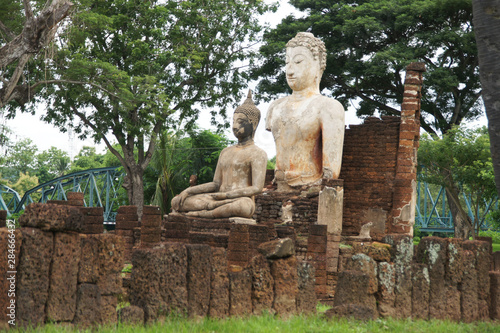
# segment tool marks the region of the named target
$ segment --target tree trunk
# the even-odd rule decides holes
[[[473,0],[473,21],[479,61],[480,73],[480,77],[482,88],[482,95],[488,120],[488,127],[490,138],[490,146],[495,174],[495,180],[497,191],[500,196],[500,60],[500,1],[496,0]]]
[[[143,208],[144,202],[144,189],[143,180],[144,170],[139,166],[135,165],[124,167],[127,172],[123,185],[123,186],[127,191],[128,198],[129,200],[129,204],[137,206],[139,221],[142,217]]]
[[[455,186],[451,186],[446,188],[446,195],[448,203],[454,222],[454,238],[468,239],[472,231],[473,235],[474,230],[472,224],[468,215],[464,210],[461,205],[459,199],[459,194],[458,190]]]

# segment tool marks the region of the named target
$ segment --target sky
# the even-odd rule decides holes
[[[48,149],[53,146],[65,151],[73,158],[79,152],[83,146],[95,146],[98,153],[104,153],[106,149],[104,144],[96,144],[90,139],[83,141],[79,140],[76,136],[72,137],[66,133],[62,133],[55,127],[39,120],[44,111],[43,107],[39,106],[36,115],[17,113],[15,118],[11,120],[6,120],[6,125],[11,129],[14,134],[11,138],[14,142],[26,138],[30,138],[37,146],[40,152]],[[257,129],[255,136],[255,144],[265,150],[269,158],[274,157],[276,152],[272,134],[265,130],[265,119],[269,105],[268,103],[263,103],[257,105],[261,112],[261,121]],[[279,10],[275,13],[269,13],[262,17],[262,21],[274,26],[291,13],[295,15],[300,15],[293,6],[289,5],[287,2],[281,1]],[[207,109],[200,112],[200,116],[197,122],[200,128],[205,128],[210,129],[210,110]],[[346,113],[346,125],[357,124],[363,122],[356,117],[354,107],[348,106]],[[482,117],[477,123],[480,125],[486,125],[486,118]],[[249,82],[250,89],[255,88],[256,82]],[[243,91],[240,105],[246,97],[246,92]],[[227,131],[227,135],[230,139],[234,139],[233,134]]]

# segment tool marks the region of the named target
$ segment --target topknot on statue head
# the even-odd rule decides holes
[[[261,116],[260,110],[256,107],[253,101],[251,91],[250,89],[247,96],[247,98],[242,105],[238,106],[234,112],[234,114],[239,113],[241,113],[245,115],[248,119],[252,125],[253,129],[253,135],[254,135],[260,120]]]
[[[326,48],[324,42],[317,38],[310,32],[298,32],[295,37],[290,40],[286,45],[287,48],[296,47],[300,46],[305,47],[310,50],[313,55],[315,59],[319,60],[320,64],[320,69],[322,73],[326,67]]]

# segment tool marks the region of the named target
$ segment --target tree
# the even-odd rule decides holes
[[[490,137],[492,158],[495,171],[495,180],[497,192],[500,196],[500,63],[498,60],[500,57],[500,3],[497,1],[485,0],[472,0],[473,7],[475,36],[478,50],[480,75],[482,87],[482,94],[488,120],[488,128]]]
[[[38,178],[40,183],[44,183],[49,181],[55,178],[63,176],[69,169],[71,163],[70,158],[67,153],[55,147],[50,147],[48,150],[44,151],[36,156],[36,172],[35,174]]]
[[[4,163],[0,170],[4,178],[8,179],[11,182],[15,182],[21,174],[35,173],[34,171],[36,167],[35,161],[35,157],[38,151],[37,147],[31,139],[23,139],[11,145],[8,149],[4,159]]]
[[[100,168],[104,167],[104,155],[100,154],[97,154],[95,147],[84,146],[80,151],[75,157],[71,164],[70,173],[84,170]]]
[[[40,87],[38,83],[34,84],[30,81],[25,67],[30,59],[48,45],[53,39],[57,31],[59,23],[67,17],[72,6],[72,2],[65,0],[59,0],[37,1],[1,0],[0,23],[0,109],[12,102],[18,105],[23,105],[30,100]],[[32,3],[36,5],[35,12],[32,7]],[[35,18],[37,8],[39,12]]]
[[[170,212],[170,203],[173,197],[189,186],[190,176],[196,174],[198,184],[206,183],[212,181],[220,152],[226,147],[233,143],[224,136],[213,133],[207,130],[191,129],[186,133],[179,131],[175,133],[171,132],[163,132],[160,136],[160,142],[158,147],[155,151],[152,161],[145,173],[145,182],[151,184],[151,186],[145,186],[145,190],[146,196],[151,198],[151,203],[160,206],[164,213]]]
[[[221,114],[225,117],[227,107],[232,106],[248,79],[242,63],[254,54],[251,47],[260,30],[256,15],[267,10],[268,6],[261,1],[246,0],[205,1],[201,0],[179,1],[125,1],[81,0],[76,3],[76,9],[71,22],[64,31],[60,42],[62,46],[51,61],[47,62],[44,98],[50,102],[44,119],[60,127],[63,131],[72,126],[80,137],[92,137],[97,141],[103,140],[107,147],[119,160],[127,175],[124,184],[127,190],[130,204],[137,205],[141,212],[143,203],[143,173],[152,158],[158,134],[170,124],[181,123],[192,124],[197,117],[200,107],[219,108]],[[121,147],[121,152],[113,147],[113,137]]]
[[[445,187],[448,201],[452,200],[456,203],[450,207],[455,224],[455,237],[468,238],[470,232],[475,237],[479,231],[480,222],[479,212],[484,209],[484,201],[494,198],[496,194],[494,182],[494,177],[490,149],[489,136],[485,127],[474,130],[456,127],[450,130],[440,139],[433,139],[427,135],[422,136],[418,153],[419,162],[422,167],[420,174],[422,180]],[[475,218],[471,220],[466,212],[465,203],[459,198],[462,192],[469,194],[473,202],[472,206]]]
[[[360,102],[356,114],[361,117],[371,115],[377,111],[384,115],[400,115],[399,106],[402,102],[404,87],[404,70],[409,63],[416,61],[424,62],[427,68],[422,93],[422,110],[421,125],[424,130],[436,137],[464,121],[477,118],[482,112],[481,108],[477,53],[472,25],[472,9],[470,1],[462,0],[386,0],[340,1],[290,0],[291,4],[304,13],[305,17],[297,18],[288,15],[276,28],[269,31],[264,35],[265,44],[261,47],[262,63],[253,73],[253,77],[260,80],[258,87],[259,95],[267,94],[267,100],[288,91],[284,71],[284,53],[286,43],[299,31],[310,31],[325,42],[327,51],[327,66],[321,82],[321,89],[339,100],[345,106],[350,102]]]
[[[13,189],[22,197],[25,193],[27,191],[39,185],[39,181],[37,176],[30,176],[28,172],[27,174],[20,172],[19,177],[16,182],[10,185],[9,186]]]

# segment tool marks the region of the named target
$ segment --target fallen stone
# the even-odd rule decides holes
[[[368,244],[361,245],[361,243],[354,243],[352,247],[353,249],[353,253],[361,253],[366,255],[370,257],[374,260],[381,262],[387,262],[391,261],[391,255],[389,249],[386,247],[375,246]]]
[[[295,254],[295,250],[293,242],[290,238],[281,238],[283,239],[278,239],[260,244],[257,249],[258,251],[268,259],[273,259],[286,258],[291,256]]]

